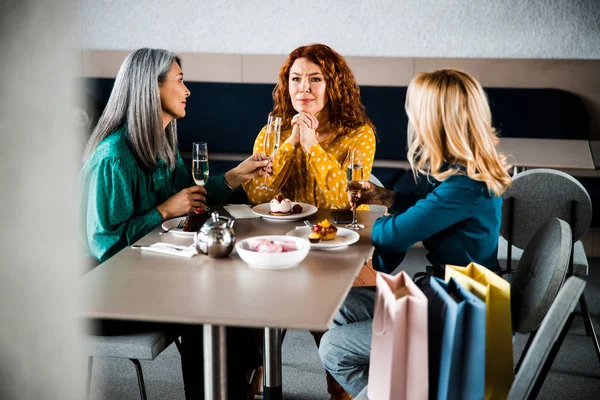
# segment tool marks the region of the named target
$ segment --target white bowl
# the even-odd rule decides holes
[[[245,239],[236,243],[236,250],[242,260],[252,267],[266,269],[281,269],[293,267],[305,259],[309,252],[310,248],[310,244],[308,240],[304,238],[293,237],[282,235],[268,235],[264,236],[258,236]],[[295,242],[298,250],[280,253],[265,253],[252,251],[250,245],[258,239],[281,240],[291,242]]]

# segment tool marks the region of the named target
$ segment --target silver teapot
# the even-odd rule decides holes
[[[200,229],[195,235],[195,241],[196,247],[199,252],[207,255],[213,258],[226,257],[231,253],[234,247],[236,239],[233,227],[235,220],[231,218],[220,216],[217,212],[213,212],[210,219],[206,221]]]

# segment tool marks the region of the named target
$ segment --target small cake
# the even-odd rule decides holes
[[[338,229],[326,219],[313,226],[312,231],[314,233],[318,233],[320,240],[327,241],[335,239]]]
[[[311,232],[308,238],[311,243],[317,243],[320,241],[320,237],[319,233],[312,231],[314,232]]]
[[[285,200],[281,194],[278,197],[271,200],[270,203],[270,209],[269,214],[279,216],[289,215],[292,214],[292,205],[290,199],[285,198]]]
[[[186,232],[195,232],[199,231],[202,226],[210,217],[209,213],[204,209],[197,209],[194,213],[187,216],[184,223],[182,230]]]

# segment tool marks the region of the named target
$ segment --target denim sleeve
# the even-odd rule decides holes
[[[207,193],[206,197],[207,199],[207,204],[222,204],[225,200],[232,192],[230,189],[225,186],[225,174],[223,174],[213,178],[209,178],[205,186]]]

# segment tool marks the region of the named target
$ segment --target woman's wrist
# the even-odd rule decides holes
[[[289,143],[295,148],[299,145],[299,141],[298,139],[296,140],[292,139],[292,137],[290,137],[284,142]]]
[[[316,139],[315,140],[311,140],[305,141],[302,145],[306,152],[309,152],[312,147],[316,144],[318,143]]]
[[[170,218],[169,217],[165,203],[164,202],[156,207],[157,210],[161,216],[162,220],[164,221]]]
[[[389,208],[395,203],[396,197],[396,192],[383,188],[382,205],[387,206],[385,207]]]
[[[225,173],[223,181],[224,186],[232,191],[236,190],[240,185],[246,181],[236,170],[237,167]]]

